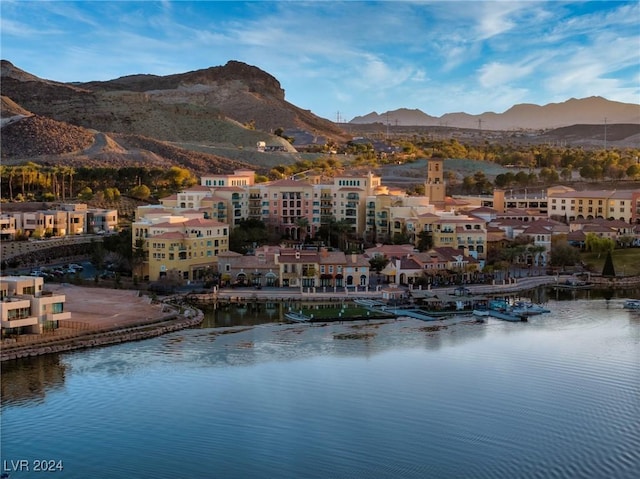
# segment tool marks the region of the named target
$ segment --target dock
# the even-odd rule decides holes
[[[400,316],[404,316],[425,321],[436,321],[442,318],[438,318],[430,316],[419,310],[411,309],[387,309],[384,311],[392,314],[397,317]]]

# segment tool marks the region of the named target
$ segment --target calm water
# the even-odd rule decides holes
[[[454,324],[402,320],[369,324],[294,325],[274,324],[245,327],[230,335],[208,328],[188,330],[145,341],[3,364],[2,381],[2,458],[5,469],[18,460],[63,460],[64,471],[44,474],[49,477],[82,478],[636,478],[640,476],[640,313],[624,310],[620,298],[548,302],[553,312],[522,323],[460,321]],[[366,333],[369,339],[340,339],[334,335]],[[42,477],[42,473],[12,472],[11,478]],[[429,327],[447,325],[437,332]]]

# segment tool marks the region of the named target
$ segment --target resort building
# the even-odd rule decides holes
[[[0,278],[0,314],[2,333],[2,337],[19,334],[39,334],[47,330],[57,329],[59,320],[66,320],[71,318],[71,313],[64,311],[65,295],[55,295],[50,292],[43,290],[44,279],[40,277],[22,276],[5,276]]]
[[[212,219],[205,219],[198,211],[188,211],[183,215],[174,214],[158,208],[154,209],[138,209],[140,216],[132,225],[132,246],[135,258],[139,259],[139,264],[134,264],[134,274],[153,282],[166,277],[189,281],[202,279],[217,269],[217,258],[219,254],[228,250],[228,225]]]
[[[571,222],[576,220],[600,218],[623,221],[629,224],[640,224],[640,190],[590,190],[578,191],[565,187],[560,188],[552,188],[548,189],[549,205],[548,214],[550,218]]]
[[[88,208],[86,204],[78,203],[76,204],[60,204],[56,209],[43,209],[31,211],[19,211],[3,212],[0,216],[0,226],[2,230],[2,239],[11,240],[15,239],[16,233],[19,231],[31,237],[62,236],[111,232],[116,231],[118,224],[118,215],[116,209],[98,209]]]
[[[263,246],[250,255],[243,255],[233,252],[220,253],[218,260],[221,284],[226,285],[262,287],[294,287],[313,292],[313,288],[320,288],[324,291],[340,288],[364,288],[369,286],[369,258],[362,255],[351,254],[347,255],[339,251],[329,251],[326,247],[315,250],[306,250],[268,246]]]

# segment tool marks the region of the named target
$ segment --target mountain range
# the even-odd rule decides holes
[[[461,112],[457,113],[448,113],[439,117],[429,115],[418,109],[399,109],[379,114],[375,112],[353,118],[349,124],[367,124],[378,123],[408,126],[442,126],[488,130],[543,130],[564,127],[579,124],[595,125],[612,124],[640,124],[640,104],[632,104],[612,101],[597,96],[581,99],[573,98],[561,103],[552,103],[542,106],[531,104],[517,104],[503,113],[488,112],[477,115],[473,115]]]
[[[250,166],[262,172],[279,164],[291,163],[301,158],[296,151],[302,147],[320,149],[327,142],[346,143],[359,131],[380,129],[381,125],[432,125],[439,130],[461,128],[489,130],[542,129],[565,126],[557,138],[539,134],[538,141],[572,141],[576,144],[601,145],[602,128],[592,126],[602,124],[605,117],[610,124],[608,139],[622,146],[640,146],[640,106],[614,102],[596,97],[543,106],[517,105],[502,114],[488,113],[477,116],[457,112],[436,118],[417,110],[402,109],[382,114],[373,113],[353,119],[350,124],[336,124],[288,102],[278,79],[256,67],[235,61],[220,66],[167,76],[140,74],[104,81],[63,83],[40,78],[17,67],[7,60],[1,60],[0,69],[2,162],[7,165],[30,161],[65,164],[71,166],[103,166],[144,165],[164,168],[173,165],[187,167],[198,175]],[[256,147],[258,141],[273,146],[270,153],[259,152]],[[535,141],[527,135],[526,142]]]

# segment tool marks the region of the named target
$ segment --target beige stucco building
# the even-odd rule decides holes
[[[49,329],[57,329],[59,320],[71,319],[71,314],[64,311],[65,296],[53,294],[43,290],[44,278],[27,276],[6,276],[0,278],[0,314],[2,333],[3,337],[14,334],[38,334]]]

